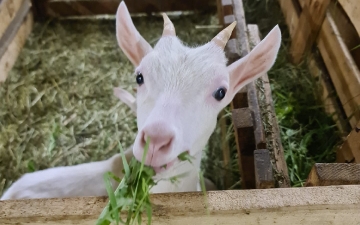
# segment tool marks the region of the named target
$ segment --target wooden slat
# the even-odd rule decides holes
[[[23,3],[23,0],[3,0],[0,4],[0,19],[1,23],[0,24],[0,38],[1,38],[11,22],[15,17],[18,11]]]
[[[32,29],[33,21],[33,14],[29,11],[31,4],[29,0],[25,0],[14,19],[9,26],[0,40],[0,82],[5,81],[8,73],[14,65],[19,54],[26,41],[26,40]]]
[[[259,189],[273,188],[275,187],[275,183],[273,173],[273,171],[270,158],[270,154],[268,150],[266,149],[259,149],[254,151],[254,162],[255,170],[256,188]]]
[[[309,187],[312,186],[324,186],[345,185],[351,185],[360,184],[360,164],[356,164],[352,163],[349,164],[345,163],[316,163],[313,167],[310,173],[306,182],[305,186]]]
[[[82,16],[109,14],[114,15],[121,1],[122,0],[104,0],[100,1],[86,0],[72,0],[68,1],[49,1],[47,6],[47,10],[48,16],[55,17]],[[130,13],[147,13],[167,11],[176,11],[199,10],[215,10],[216,5],[216,1],[200,0],[183,1],[173,0],[162,1],[154,0],[144,0],[140,1],[128,0],[124,0],[127,6]]]
[[[254,126],[250,108],[239,108],[232,110],[232,118],[234,126],[235,139],[237,147],[238,152],[238,156],[239,166],[241,178],[241,184],[242,188],[247,189],[252,189],[256,188],[254,162],[254,151],[256,148],[254,134]]]
[[[295,64],[299,64],[303,58],[304,54],[305,53],[310,50],[316,38],[325,16],[326,11],[331,0],[304,0],[304,5],[299,19],[296,26],[293,37],[291,41],[292,42],[290,47],[291,61]]]
[[[279,128],[278,123],[275,112],[275,110],[272,98],[272,94],[271,90],[270,83],[267,73],[265,73],[260,79],[262,80],[264,91],[266,107],[262,113],[266,113],[268,125],[270,130],[269,134],[270,136],[268,140],[270,140],[268,144],[272,146],[271,154],[273,155],[274,161],[274,168],[276,173],[278,185],[280,188],[290,187],[290,182],[287,165],[285,160],[284,151],[281,141]],[[253,25],[249,24],[248,27],[249,38],[252,48],[256,46],[260,41],[260,33],[257,25]]]
[[[338,0],[338,1],[346,12],[348,16],[352,22],[356,29],[360,37],[360,8],[359,1],[357,0]]]
[[[323,58],[332,80],[338,95],[346,114],[350,119],[350,124],[353,128],[360,118],[360,71],[353,59],[337,26],[329,10],[327,10],[326,16],[319,33],[317,40],[318,47]],[[298,0],[302,8],[304,6],[305,0]]]
[[[202,225],[217,224],[236,225],[240,224],[253,225],[261,224],[294,225],[316,224],[323,225],[327,224],[340,225],[358,225],[360,221],[360,185],[355,185],[344,186],[272,189],[207,192],[210,214],[206,215],[204,197],[201,192],[195,193],[183,193],[155,194],[150,197],[153,204],[152,224],[157,225],[171,224],[176,225],[191,224]],[[17,201],[0,201],[0,224],[63,225],[61,224],[94,225],[107,201],[106,197],[85,197],[83,198],[23,200]],[[144,216],[144,224],[146,224],[146,217]]]
[[[350,133],[338,151],[343,153],[344,161],[346,160],[354,160],[355,163],[360,163],[360,120],[358,123]],[[351,159],[351,155],[354,158],[352,159]]]

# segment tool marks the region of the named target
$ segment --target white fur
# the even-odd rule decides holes
[[[122,0],[117,13],[117,39],[120,47],[135,67],[135,72],[142,72],[145,83],[138,87],[136,98],[120,88],[113,90],[116,96],[136,112],[139,131],[135,140],[132,153],[137,160],[141,160],[143,154],[144,138],[151,136],[149,151],[145,163],[157,169],[156,180],[171,177],[185,172],[189,173],[176,185],[166,181],[162,181],[150,191],[154,193],[193,191],[200,191],[198,175],[202,155],[202,151],[215,128],[217,115],[224,107],[230,103],[235,95],[242,87],[258,78],[268,71],[274,63],[281,43],[281,34],[278,25],[246,56],[226,67],[226,59],[223,49],[212,42],[196,48],[187,47],[175,36],[163,36],[153,49],[141,36],[134,26],[126,6]],[[119,169],[122,165],[113,165],[121,162],[114,157],[108,160],[75,166],[55,168],[28,174],[19,179],[5,194],[2,199],[50,197],[61,197],[90,195],[94,196],[106,195],[102,178],[104,171]],[[187,150],[195,159],[193,164],[177,161],[177,156]],[[218,102],[212,95],[220,86],[227,89],[226,97]],[[174,164],[169,166],[165,169],[160,169],[161,165],[167,164],[175,160]],[[49,184],[51,188],[43,189]],[[112,171],[118,175],[120,171]]]

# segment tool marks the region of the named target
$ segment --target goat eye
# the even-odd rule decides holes
[[[142,74],[139,72],[138,74],[137,72],[136,81],[138,84],[139,85],[143,84],[144,83],[144,79]]]
[[[226,89],[222,87],[218,88],[213,94],[213,96],[216,100],[220,101],[225,97],[226,93]]]

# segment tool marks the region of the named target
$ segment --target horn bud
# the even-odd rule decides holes
[[[224,49],[231,35],[233,30],[238,22],[235,21],[232,23],[215,36],[212,40],[212,42],[223,49]]]
[[[175,28],[173,24],[166,14],[164,13],[162,13],[163,18],[164,22],[164,27],[162,36],[174,36],[176,35],[175,30]]]

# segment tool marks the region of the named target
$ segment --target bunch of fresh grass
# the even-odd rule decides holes
[[[153,178],[155,171],[150,167],[143,164],[148,151],[149,145],[149,139],[147,139],[145,147],[142,162],[137,161],[133,156],[129,164],[127,161],[122,147],[119,144],[124,168],[123,172],[124,176],[122,180],[110,172],[106,173],[104,176],[105,183],[109,198],[109,202],[103,210],[98,219],[96,225],[108,225],[115,221],[117,225],[120,223],[128,225],[135,223],[141,224],[143,212],[146,212],[148,224],[151,224],[152,214],[152,207],[150,199],[150,191],[152,187],[156,185],[159,181],[155,182]],[[189,161],[191,164],[193,158],[186,152],[179,155],[178,159],[182,161]],[[207,204],[206,193],[203,175],[201,171],[200,173],[201,186],[205,197],[205,204]],[[180,178],[187,174],[184,173],[168,178],[173,183],[178,182]],[[111,178],[120,183],[114,192],[112,191]],[[126,219],[122,219],[120,214],[122,210],[127,211]]]

